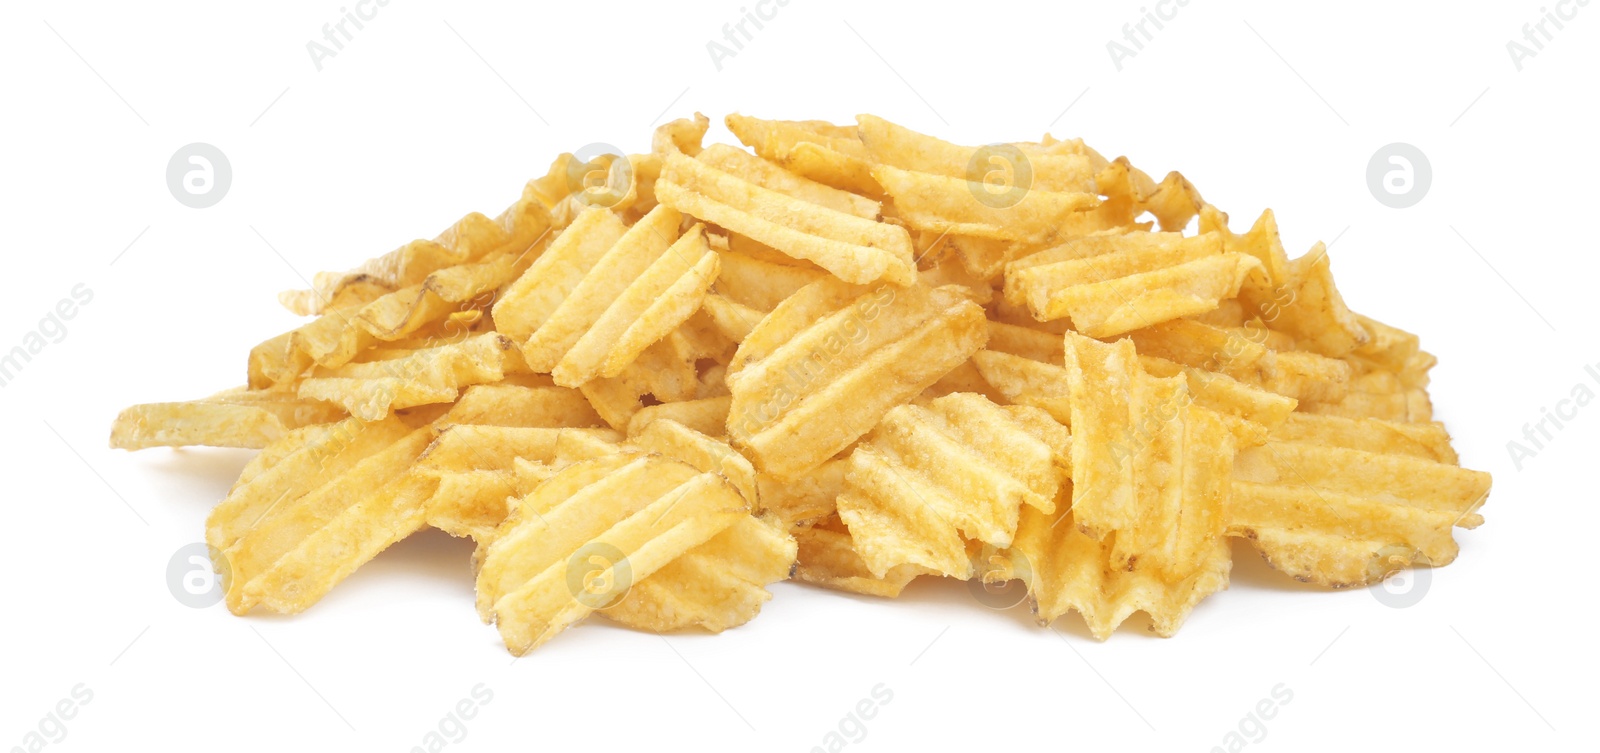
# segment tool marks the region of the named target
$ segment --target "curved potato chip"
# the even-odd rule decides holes
[[[766,318],[740,346],[726,378],[732,395],[728,430],[734,445],[749,452],[758,468],[784,477],[804,474],[866,434],[889,409],[919,393],[972,356],[987,336],[982,308],[945,289],[852,286],[826,278],[798,292]]]
[[[135,450],[158,446],[179,447],[198,445],[259,449],[281,438],[290,430],[308,425],[336,421],[345,415],[344,411],[329,403],[301,398],[289,393],[239,388],[198,400],[137,405],[123,410],[113,423],[109,445],[115,449]]]
[[[869,570],[881,578],[896,566],[909,564],[961,579],[971,576],[965,543],[969,538],[1002,548],[1011,545],[1020,508],[1027,505],[1053,512],[1057,490],[1067,479],[1068,430],[1036,409],[1017,406],[1002,409],[977,395],[958,393],[930,401],[927,406],[905,405],[892,409],[850,457],[846,488],[837,501],[839,514]]]
[[[488,548],[477,577],[480,613],[494,620],[510,652],[523,655],[568,626],[616,600],[632,581],[641,581],[748,516],[742,497],[724,479],[657,456],[624,457],[576,463],[551,478],[521,504],[529,514],[506,521],[509,527]]]
[[[847,281],[863,284],[882,280],[908,285],[914,277],[910,237],[903,228],[845,213],[765,188],[682,155],[670,155],[656,189],[662,204],[753,239],[793,257],[812,261]]]

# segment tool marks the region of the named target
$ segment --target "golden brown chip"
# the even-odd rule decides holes
[[[499,381],[505,376],[506,354],[516,346],[504,336],[490,332],[451,343],[411,351],[402,356],[383,360],[352,363],[333,369],[318,370],[301,381],[298,390],[299,397],[327,401],[341,406],[353,416],[370,421],[381,419],[393,410],[435,403],[447,403],[456,399],[463,387]]]
[[[601,426],[602,421],[580,392],[571,388],[552,386],[527,386],[504,382],[469,386],[439,422],[444,425],[455,424],[473,424],[520,427],[557,427],[588,428]]]
[[[656,420],[669,419],[701,433],[711,436],[722,436],[726,434],[726,424],[731,398],[727,396],[716,397],[668,403],[647,407],[634,414],[627,425],[627,432],[630,436],[639,434]]]
[[[731,113],[725,119],[726,126],[742,142],[764,158],[774,162],[797,174],[826,185],[873,198],[881,198],[884,193],[873,178],[865,146],[858,140],[855,126],[839,126],[819,121],[791,121],[763,120]]]
[[[1039,410],[1020,406],[1002,408],[977,395],[957,393],[930,401],[926,406],[903,405],[891,410],[850,456],[846,487],[837,500],[838,511],[869,571],[880,578],[899,565],[910,564],[956,578],[969,578],[971,563],[966,553],[968,539],[1000,547],[1010,546],[1020,508],[1027,505],[1053,512],[1057,490],[1067,478],[1068,431]]]
[[[1408,426],[1373,420],[1354,420],[1297,414],[1269,444],[1240,452],[1235,464],[1230,535],[1248,538],[1271,564],[1296,579],[1336,588],[1371,584],[1395,572],[1395,558],[1400,566],[1418,563],[1440,566],[1453,561],[1459,549],[1451,534],[1454,526],[1472,527],[1482,522],[1476,511],[1486,500],[1490,489],[1489,474],[1456,467],[1446,439],[1437,425]]]
[[[1229,481],[1235,441],[1218,415],[1193,403],[1184,377],[1159,378],[1146,375],[1137,361],[1131,341],[1123,340],[1112,346],[1069,333],[1066,340],[1066,359],[1071,395],[1073,514],[1077,526],[1097,541],[1110,541],[1111,566],[1127,570],[1152,569],[1172,581],[1207,567],[1227,522]]]
[[[634,585],[623,598],[600,612],[605,618],[636,629],[661,632],[694,626],[715,633],[743,624],[754,618],[771,595],[764,586],[789,578],[796,559],[796,541],[771,521],[747,516],[699,546],[692,549]]]
[[[259,449],[281,438],[290,430],[307,425],[337,421],[345,415],[344,411],[329,403],[301,398],[290,393],[235,388],[200,400],[136,405],[122,411],[113,424],[110,442],[112,448],[135,450],[158,446],[177,447],[197,445]]]
[[[1113,542],[1097,541],[1082,532],[1064,499],[1053,515],[1030,508],[1024,508],[1014,545],[1002,555],[1011,573],[1028,586],[1035,616],[1046,626],[1069,611],[1079,611],[1093,636],[1104,641],[1134,612],[1144,611],[1150,618],[1152,632],[1163,637],[1171,637],[1202,598],[1226,588],[1231,564],[1226,541],[1220,537],[1204,543],[1204,566],[1179,579],[1167,581],[1151,568],[1128,569],[1116,566]]]
[[[1165,233],[1133,233],[1086,237],[1007,264],[1005,295],[1014,303],[1026,303],[1036,319],[1046,320],[1070,317],[1076,330],[1094,337],[1108,337],[1217,308],[1222,300],[1233,297],[1248,276],[1261,270],[1259,262],[1244,254],[1224,252],[1221,235],[1211,234],[1187,238]]]
[[[736,447],[748,452],[759,469],[782,476],[796,476],[813,469],[866,434],[889,409],[919,393],[970,357],[987,337],[982,308],[945,289],[852,286],[829,278],[808,286],[774,310],[742,344],[729,368],[727,382],[732,394],[728,431]]]
[[[433,240],[416,240],[384,256],[373,258],[349,273],[319,273],[315,278],[312,291],[289,291],[280,295],[280,303],[301,316],[323,313],[346,287],[354,285],[377,285],[392,290],[422,283],[431,273],[449,266],[475,261],[497,251],[519,253],[533,245],[551,226],[549,213],[541,203],[524,199],[517,202],[493,221],[478,212],[467,215]]]
[[[231,612],[242,615],[258,604],[279,613],[294,613],[307,609],[364,562],[425,524],[427,499],[432,490],[424,480],[408,476],[405,471],[432,439],[432,431],[385,424],[381,427],[351,427],[357,434],[342,447],[307,447],[237,490],[211,513],[208,535],[218,570],[224,577],[224,599]],[[406,432],[395,441],[385,441],[397,431]]]
[[[810,524],[831,516],[836,519],[836,500],[844,492],[848,460],[836,458],[827,461],[812,471],[792,479],[781,478],[768,473],[757,472],[758,494],[764,508],[791,526]],[[844,530],[841,522],[839,530]]]
[[[897,597],[912,580],[929,572],[915,565],[902,565],[891,569],[881,577],[873,574],[855,550],[850,535],[842,530],[844,526],[835,519],[830,523],[800,528],[794,533],[798,544],[798,558],[794,576],[796,580],[848,592],[891,598]]]
[[[762,508],[757,488],[755,469],[748,460],[726,443],[668,418],[661,418],[647,422],[639,432],[628,437],[630,444],[648,452],[654,452],[686,463],[703,472],[715,473],[730,482],[746,500],[753,514],[761,512]]]
[[[624,456],[577,463],[555,475],[522,501],[483,557],[477,580],[480,615],[494,620],[509,650],[520,656],[587,615],[614,602],[633,582],[640,582],[748,516],[742,496],[722,478],[658,456]]]
[[[884,280],[898,284],[910,284],[914,275],[910,237],[903,228],[842,212],[763,187],[683,155],[670,155],[656,190],[665,205],[747,237],[796,258],[811,261],[848,282],[863,284]]]

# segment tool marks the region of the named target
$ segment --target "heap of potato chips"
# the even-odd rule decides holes
[[[749,621],[783,578],[893,598],[918,575],[1023,582],[1042,624],[1075,609],[1102,639],[1136,610],[1148,613],[1154,633],[1171,635],[1200,600],[1228,585],[1231,537],[1246,539],[1287,576],[1335,588],[1372,584],[1409,565],[1445,565],[1458,553],[1452,528],[1478,526],[1489,475],[1461,468],[1425,391],[1433,361],[1413,335],[1347,310],[1321,247],[1289,260],[1269,211],[1242,235],[1177,172],[1157,183],[1123,159],[1108,161],[1078,140],[959,147],[866,115],[853,126],[728,116],[727,127],[751,150],[701,143],[710,123],[701,115],[660,127],[650,153],[582,161],[564,154],[498,218],[471,213],[447,230],[282,297],[288,309],[316,318],[251,350],[247,385],[197,401],[133,406],[116,419],[111,445],[127,449],[198,444],[262,449],[209,519],[206,533],[231,611],[301,612],[386,547],[427,526],[476,541],[477,610],[520,655],[593,612],[640,630],[723,629]]]

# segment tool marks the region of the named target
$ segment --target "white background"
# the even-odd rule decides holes
[[[1600,408],[1587,407],[1518,470],[1505,445],[1572,390],[1600,360],[1594,292],[1595,137],[1598,7],[1584,8],[1518,71],[1505,47],[1552,2],[1287,4],[1194,0],[1118,71],[1105,47],[1148,3],[981,3],[972,8],[793,0],[718,71],[705,48],[742,3],[556,3],[540,8],[394,0],[317,72],[305,45],[340,16],[340,0],[284,3],[7,3],[0,11],[0,200],[6,228],[0,350],[10,350],[79,282],[94,292],[60,337],[2,389],[4,663],[0,673],[0,750],[19,745],[79,682],[93,693],[49,750],[120,750],[139,740],[170,749],[410,750],[481,682],[493,695],[448,750],[678,744],[714,750],[811,750],[881,682],[894,694],[847,750],[944,750],[966,748],[1211,750],[1281,682],[1292,693],[1248,750],[1343,750],[1361,744],[1570,749],[1595,740],[1594,475]],[[443,228],[468,211],[498,212],[558,153],[599,141],[643,152],[654,124],[699,110],[717,124],[725,113],[846,121],[868,111],[963,144],[1075,135],[1158,176],[1178,168],[1242,229],[1266,206],[1275,209],[1291,254],[1328,240],[1338,281],[1352,308],[1419,333],[1439,359],[1431,395],[1466,464],[1495,474],[1485,527],[1460,533],[1461,559],[1429,575],[1417,605],[1391,609],[1367,591],[1327,593],[1298,586],[1238,547],[1232,588],[1205,601],[1174,639],[1148,637],[1139,616],[1105,644],[1090,639],[1075,614],[1042,631],[1022,607],[1001,613],[979,605],[959,582],[919,582],[893,602],[780,583],[758,620],[720,636],[639,634],[590,620],[516,663],[473,613],[469,544],[433,532],[395,546],[302,616],[234,618],[220,605],[190,609],[170,595],[165,570],[248,459],[246,451],[107,451],[109,422],[127,404],[201,396],[242,382],[249,347],[298,323],[273,297],[322,269],[338,269]],[[178,147],[198,140],[221,148],[234,170],[229,194],[209,210],[181,206],[166,188],[165,165]],[[1377,148],[1395,141],[1417,145],[1432,162],[1432,188],[1416,207],[1390,210],[1368,193],[1365,165]]]

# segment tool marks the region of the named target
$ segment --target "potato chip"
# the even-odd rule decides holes
[[[703,302],[703,308],[720,333],[734,343],[742,342],[759,323],[766,313],[749,307],[716,293],[711,293],[706,296]]]
[[[859,135],[873,161],[903,170],[926,173],[977,182],[992,171],[1026,174],[1007,176],[1011,183],[1032,190],[1068,193],[1083,193],[1093,191],[1095,170],[1089,156],[1068,151],[1007,149],[1008,144],[973,147],[959,146],[912,130],[872,115],[863,114],[857,117]]]
[[[1440,566],[1453,561],[1459,549],[1451,534],[1454,526],[1472,527],[1482,522],[1476,511],[1486,500],[1491,487],[1488,474],[1456,467],[1441,428],[1431,425],[1408,427],[1387,422],[1297,415],[1271,443],[1241,452],[1236,460],[1233,487],[1234,509],[1228,533],[1249,539],[1272,566],[1300,580],[1337,588],[1364,585],[1382,580],[1401,566],[1418,563]]]
[[[1273,351],[1273,374],[1261,383],[1261,387],[1305,403],[1318,402],[1339,402],[1348,394],[1351,378],[1351,368],[1346,362],[1305,351]]]
[[[1263,317],[1273,329],[1285,332],[1295,337],[1299,346],[1323,355],[1336,358],[1344,356],[1365,343],[1369,335],[1358,319],[1346,306],[1334,283],[1325,247],[1320,243],[1304,256],[1289,262],[1285,281],[1279,299],[1283,301],[1264,312]]]
[[[279,502],[298,498],[348,471],[362,460],[397,442],[414,430],[393,416],[377,422],[365,422],[351,416],[332,424],[319,424],[292,431],[263,450],[263,456],[275,459],[252,474],[248,480],[242,479],[212,511],[207,523],[206,542],[212,549],[221,550],[233,544]]]
[[[300,382],[298,393],[302,398],[324,400],[341,406],[352,415],[367,421],[380,419],[392,410],[433,403],[444,403],[454,401],[463,387],[498,381],[504,377],[505,353],[516,346],[506,337],[490,332],[453,343],[420,349],[401,357],[380,361],[352,363],[333,369],[319,370]]]
[[[790,525],[812,524],[831,516],[836,517],[836,500],[844,491],[848,460],[835,458],[826,461],[815,469],[796,478],[782,478],[758,471],[756,478],[758,496],[764,509]],[[841,522],[839,530],[844,530]]]
[[[449,267],[433,273],[421,283],[384,296],[361,308],[354,318],[356,324],[379,341],[394,341],[418,332],[423,326],[446,315],[464,310],[464,306],[477,306],[490,304],[496,291],[519,277],[538,257],[536,246],[529,249],[511,250],[493,255],[480,262]]]
[[[642,409],[633,415],[626,427],[628,435],[633,436],[642,432],[655,420],[668,419],[699,432],[711,436],[721,436],[726,434],[726,424],[731,398],[726,396],[659,404]]]
[[[974,354],[972,361],[987,383],[991,385],[1011,404],[1034,407],[1042,410],[1064,425],[1070,424],[1071,418],[1069,385],[1064,367],[1001,351],[985,349]]]
[[[661,418],[645,424],[639,432],[628,437],[630,444],[648,452],[655,452],[686,463],[703,472],[715,473],[730,482],[746,500],[753,514],[761,512],[762,508],[756,482],[756,471],[749,461],[726,443],[667,418]]]
[[[273,380],[276,384],[291,381],[308,368],[307,358],[318,366],[333,368],[361,359],[369,349],[422,334],[443,330],[447,337],[465,331],[471,324],[453,321],[452,317],[479,313],[470,307],[489,303],[495,291],[525,270],[536,254],[531,250],[499,252],[485,261],[448,267],[429,275],[422,283],[385,294],[366,304],[347,310],[333,310],[290,333],[289,347],[296,351],[295,362],[301,364],[297,374],[281,376]]]
[[[865,435],[890,408],[909,399],[970,357],[987,337],[982,308],[945,289],[852,286],[828,278],[808,286],[773,311],[742,344],[730,366],[727,380],[732,396],[728,431],[735,446],[748,452],[758,469],[785,477],[803,474]]]
[[[516,493],[519,481],[513,471],[496,469],[452,470],[413,470],[412,475],[434,483],[431,495],[424,504],[426,511],[425,524],[459,538],[469,538],[479,542],[486,541],[507,515],[507,499]]]
[[[278,613],[298,613],[313,604],[362,563],[422,526],[426,517],[425,502],[432,490],[404,473],[432,439],[429,429],[417,429],[353,462],[343,472],[329,473],[326,469],[312,477],[327,480],[295,496],[296,478],[262,509],[224,501],[212,514],[210,525],[221,534],[213,544],[218,571],[224,574],[224,599],[231,612],[242,615],[258,604]],[[305,463],[296,462],[289,472]],[[255,483],[266,480],[264,472]],[[284,474],[271,474],[272,481]],[[244,517],[226,515],[243,512]]]
[[[580,389],[607,424],[620,431],[625,429],[634,415],[645,407],[645,397],[652,396],[658,400],[672,402],[700,398],[706,387],[699,380],[698,361],[717,355],[701,349],[709,344],[703,339],[688,335],[680,328],[646,350],[617,377],[595,379],[583,384]]]
[[[751,620],[770,596],[762,586],[787,577],[795,556],[793,540],[775,528],[752,518],[736,524],[633,587],[625,598],[602,612],[610,619],[639,629],[670,630],[694,625],[716,632]],[[439,479],[439,490],[431,507],[429,523],[457,535],[471,536],[487,547],[495,538],[490,529],[507,517],[506,496],[520,488],[525,495],[575,459],[589,459],[606,454],[609,439],[601,433],[560,433],[553,442],[528,443],[516,439],[534,432],[473,427],[474,438],[467,446],[514,447],[516,454],[507,470],[441,470],[439,455],[463,456],[443,448],[451,438],[463,436],[463,426],[444,431],[419,466]],[[754,473],[749,464],[725,445],[668,420],[654,422],[631,444],[642,450],[656,451],[726,477],[745,480],[741,494],[754,498]],[[444,464],[461,467],[464,461],[505,466],[504,457],[493,450]],[[629,446],[616,446],[616,451],[630,452]]]
[[[837,500],[838,511],[868,569],[879,578],[898,565],[911,564],[960,579],[971,576],[965,542],[975,540],[998,547],[1010,546],[1021,506],[1027,505],[1053,512],[1056,492],[1067,477],[1068,431],[1039,410],[1020,406],[1002,408],[977,395],[957,393],[930,401],[926,407],[905,404],[888,412],[876,428],[850,455],[846,487]]]
[[[695,226],[660,254],[612,301],[550,371],[557,384],[574,387],[597,377],[616,377],[646,349],[667,336],[699,309],[701,301],[718,273],[719,259],[705,243],[702,225]],[[567,301],[579,301],[592,312],[603,305],[603,294],[580,286]],[[594,275],[625,275],[610,264],[611,254],[595,266]],[[540,341],[549,323],[533,336],[532,344]],[[542,363],[533,362],[529,365],[537,369]],[[559,310],[551,322],[562,317]],[[670,211],[657,208],[653,213]]]
[[[493,309],[497,327],[508,333],[528,333],[523,340],[523,356],[531,369],[552,374],[559,385],[575,387],[600,375],[616,376],[644,350],[692,315],[716,271],[716,257],[710,254],[698,227],[680,241],[678,231],[681,214],[660,206],[623,233],[605,250],[587,242],[562,243],[573,233],[592,228],[600,238],[610,238],[620,223],[605,219],[601,209],[589,209],[507,293]]]
[[[744,624],[755,617],[772,595],[764,586],[789,578],[796,558],[796,541],[773,522],[760,518],[746,516],[699,546],[692,549],[634,585],[625,597],[600,611],[607,619],[636,629],[662,632],[694,626],[715,633]]]
[[[521,427],[563,427],[580,428],[599,427],[603,422],[580,392],[570,388],[551,386],[526,386],[503,382],[469,386],[441,420],[441,424],[479,424]]]
[[[1066,500],[1060,502],[1054,515],[1031,508],[1023,508],[1014,545],[1002,554],[1008,569],[1027,585],[1035,615],[1041,624],[1048,625],[1068,611],[1080,612],[1092,636],[1105,641],[1131,614],[1141,611],[1149,615],[1151,631],[1161,637],[1172,637],[1196,605],[1207,596],[1227,587],[1231,562],[1226,541],[1219,537],[1203,543],[1204,566],[1175,581],[1163,579],[1153,568],[1137,567],[1132,570],[1116,565],[1114,541],[1098,541],[1082,532]]]
[[[719,251],[720,263],[717,291],[731,301],[766,314],[800,289],[826,276],[823,271],[794,264],[759,258],[746,254],[729,251]]]
[[[383,256],[373,258],[349,273],[320,273],[315,276],[312,291],[289,291],[280,295],[279,300],[286,308],[300,315],[320,314],[350,285],[374,284],[393,290],[422,283],[427,276],[443,268],[477,260],[497,251],[518,253],[534,244],[550,227],[550,216],[545,208],[535,201],[519,200],[493,221],[478,212],[467,215],[431,241],[418,239]]]
[[[522,502],[520,510],[531,514],[507,520],[510,529],[489,546],[478,575],[480,613],[494,620],[510,652],[523,655],[571,624],[614,601],[625,586],[644,579],[748,516],[743,498],[727,482],[714,474],[698,473],[688,465],[654,456],[577,463],[558,474]]]
[[[881,280],[903,285],[911,283],[914,271],[910,238],[903,228],[844,213],[768,189],[683,155],[669,155],[657,191],[663,204],[757,241],[796,258],[812,261],[848,282],[863,284]]]
[[[968,393],[981,396],[994,402],[1003,403],[1007,402],[1001,392],[987,382],[973,361],[969,359],[945,374],[921,393],[913,402],[920,403],[960,393]]]
[[[1112,346],[1070,333],[1066,340],[1066,361],[1071,393],[1073,516],[1078,527],[1095,540],[1111,542],[1111,565],[1120,569],[1151,568],[1171,581],[1208,567],[1207,560],[1217,556],[1210,545],[1218,541],[1227,522],[1228,483],[1235,445],[1225,423],[1215,413],[1194,404],[1184,376],[1161,378],[1146,375],[1137,361],[1132,343],[1125,339]]]
[[[1171,361],[1187,367],[1226,375],[1248,384],[1261,384],[1278,376],[1273,351],[1240,331],[1203,324],[1197,321],[1179,319],[1128,333],[1128,337],[1141,355]]]
[[[427,524],[458,537],[467,536],[483,544],[508,515],[507,498],[519,489],[518,463],[536,463],[552,472],[577,459],[587,459],[617,451],[621,437],[612,431],[555,427],[525,427],[527,416],[507,415],[499,424],[489,417],[484,425],[465,425],[454,423],[461,415],[446,415],[434,424],[435,439],[414,464],[412,472],[437,484],[427,502]]]
[[[830,186],[873,198],[881,198],[884,193],[873,178],[865,146],[859,141],[854,126],[837,126],[819,121],[789,121],[763,120],[731,113],[725,120],[726,125],[739,141],[753,149],[759,155],[799,175]]]
[[[881,577],[873,574],[855,550],[850,535],[843,530],[843,524],[834,519],[831,523],[800,528],[795,533],[798,549],[794,579],[804,582],[853,593],[891,598],[898,597],[905,587],[918,576],[931,573],[915,565],[903,565],[893,568]]]
[[[991,199],[987,184],[964,178],[904,170],[883,164],[873,167],[872,176],[893,199],[896,214],[913,227],[940,233],[1016,242],[1043,242],[1056,237],[1069,216],[1099,205],[1099,198],[1092,193],[1080,192],[1069,193],[1039,190],[1021,190],[1017,201]]]
[[[605,209],[596,207],[584,210],[558,235],[534,264],[503,293],[492,309],[497,330],[520,343],[525,342],[550,318],[606,252],[612,248],[628,229],[616,215]]]
[[[1294,336],[1299,347],[1330,357],[1341,357],[1367,342],[1369,335],[1362,323],[1345,305],[1333,281],[1325,246],[1317,244],[1306,255],[1292,261],[1288,259],[1282,247],[1274,214],[1269,210],[1265,211],[1250,230],[1242,235],[1232,233],[1227,226],[1227,215],[1208,206],[1201,214],[1201,232],[1220,232],[1228,251],[1251,254],[1263,263],[1267,281],[1253,281],[1245,286],[1240,296],[1244,304],[1272,329]]]
[[[418,460],[418,468],[445,468],[455,470],[480,469],[509,469],[517,457],[551,462],[559,453],[563,444],[615,443],[622,438],[610,429],[585,429],[480,425],[445,425],[436,427],[436,438]]]
[[[652,136],[652,151],[659,155],[663,155],[674,152],[679,152],[691,157],[697,156],[702,149],[703,139],[710,126],[710,120],[698,111],[692,118],[682,118],[670,121],[657,128]]]
[[[345,415],[343,410],[329,403],[301,398],[290,393],[234,388],[200,400],[136,405],[122,411],[113,423],[110,447],[131,450],[162,446],[177,447],[197,445],[259,449],[283,437],[289,430],[308,425],[336,421]]]
[[[974,354],[973,362],[984,377],[1010,403],[1038,407],[1063,424],[1070,424],[1070,397],[1065,368],[1048,363],[1062,361],[1060,338],[991,321],[991,337],[986,349]],[[1264,443],[1270,431],[1284,422],[1298,404],[1295,400],[1236,380],[1224,374],[1205,371],[1152,356],[1141,356],[1139,362],[1146,373],[1160,377],[1186,376],[1188,387],[1195,404],[1216,412],[1229,427],[1240,446],[1255,446]],[[1037,338],[1043,338],[1055,346],[1051,349]]]
[[[877,220],[881,215],[881,207],[876,201],[811,180],[786,170],[774,163],[729,145],[716,144],[704,149],[696,158],[709,166],[762,187],[797,199],[868,220]]]
[[[1080,239],[1007,265],[1005,295],[1015,303],[1026,302],[1034,317],[1043,320],[1071,317],[1075,329],[1093,337],[1108,337],[1217,308],[1222,300],[1234,296],[1248,275],[1261,271],[1260,263],[1245,254],[1224,253],[1220,236],[1212,234],[1185,239],[1174,234],[1133,233]]]

